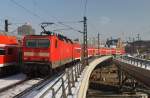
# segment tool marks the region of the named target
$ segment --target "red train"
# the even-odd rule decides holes
[[[47,74],[52,72],[52,69],[54,69],[70,62],[74,60],[82,58],[81,57],[81,45],[77,43],[75,43],[71,40],[61,35],[51,34],[47,34],[49,35],[28,35],[24,37],[23,42],[23,67],[24,73],[29,74],[33,74],[31,73],[37,72],[41,74]],[[106,48],[97,49],[92,47],[89,47],[88,50],[88,57],[98,55],[99,52],[101,56],[102,55],[115,55],[116,53],[121,54],[124,52],[121,50],[112,49]]]
[[[2,35],[0,35],[0,75],[14,71],[14,69],[17,65],[18,63],[18,43],[16,37],[12,36]]]

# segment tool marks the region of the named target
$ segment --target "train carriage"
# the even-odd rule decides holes
[[[23,67],[24,73],[28,74],[26,75],[34,74],[34,72],[46,75],[51,73],[53,69],[55,69],[62,66],[71,62],[75,60],[80,60],[81,58],[81,46],[79,43],[75,43],[66,37],[58,34],[50,34],[46,35],[28,35],[24,37],[23,42]],[[117,51],[113,49],[107,48],[100,48],[99,50],[96,48],[92,47],[88,47],[88,57],[91,57],[97,55],[110,55],[118,53],[119,54],[121,54],[121,51]],[[117,52],[115,53],[113,52]]]
[[[17,66],[18,68],[18,43],[16,37],[12,36],[0,35],[0,70],[1,68],[0,73],[1,73],[0,75],[5,74],[12,72],[16,71],[13,69],[16,69]]]
[[[80,60],[81,58],[81,51],[82,53],[81,48],[80,44],[76,43],[74,43],[73,46],[73,58],[76,60]]]

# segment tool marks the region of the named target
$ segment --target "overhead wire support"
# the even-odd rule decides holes
[[[83,40],[82,51],[82,55],[81,60],[83,67],[88,65],[88,48],[87,35],[87,20],[86,16],[87,8],[87,0],[85,0],[84,9],[83,15],[84,13],[83,21],[80,22],[83,22],[83,28],[84,26],[83,31]]]
[[[98,54],[100,57],[100,50],[99,52],[100,48],[100,34],[98,32]]]
[[[84,27],[83,32],[83,39],[82,52],[82,58],[81,56],[82,65],[84,66],[88,65],[88,49],[87,36],[87,19],[84,15],[83,19],[83,23]]]

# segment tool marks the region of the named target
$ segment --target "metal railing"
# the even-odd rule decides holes
[[[126,63],[137,66],[138,67],[144,68],[150,70],[150,60],[147,60],[139,58],[126,56],[120,56],[120,58],[116,58],[119,60]]]
[[[50,97],[51,95],[51,98],[67,98],[68,95],[73,95],[73,93],[72,88],[75,87],[75,83],[77,82],[79,77],[80,77],[82,71],[83,71],[82,65],[83,64],[79,63],[78,64],[70,68],[68,68],[66,69],[64,74],[56,81],[55,80],[55,84],[54,82],[53,85],[48,88],[39,98],[44,98],[45,95],[46,97],[47,93]]]

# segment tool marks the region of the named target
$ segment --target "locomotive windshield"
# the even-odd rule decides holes
[[[50,44],[50,41],[47,39],[27,39],[26,42],[26,47],[31,48],[48,48]]]
[[[0,48],[0,55],[5,55],[5,50]]]

